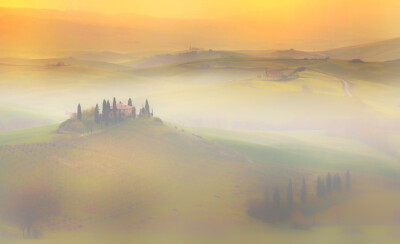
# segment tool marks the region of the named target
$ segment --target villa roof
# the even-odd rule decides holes
[[[132,106],[126,105],[120,102],[120,103],[117,104],[117,110],[130,110],[135,106]],[[113,106],[112,106],[109,108],[113,109]]]

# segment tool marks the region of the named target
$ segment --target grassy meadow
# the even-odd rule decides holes
[[[26,130],[26,139],[1,143],[0,154],[2,160],[1,183],[2,187],[0,193],[2,218],[1,225],[4,240],[11,240],[16,243],[49,243],[53,240],[78,243],[108,243],[112,240],[148,242],[163,242],[166,238],[171,243],[202,243],[206,241],[240,243],[245,240],[266,240],[282,242],[316,243],[328,237],[329,243],[361,241],[367,243],[383,240],[388,243],[398,241],[398,206],[400,202],[400,194],[396,188],[399,177],[399,167],[395,160],[364,144],[352,140],[327,136],[317,132],[305,135],[300,133],[261,133],[226,131],[217,129],[189,128],[150,119],[137,119],[110,126],[90,134],[57,134],[52,126]],[[293,220],[287,220],[279,224],[269,224],[248,215],[248,207],[261,201],[277,187],[281,190],[283,199],[288,180],[293,179],[296,205],[300,202],[299,196],[302,176],[307,178],[309,204],[317,204],[321,209],[317,214],[303,217],[314,224],[311,230],[298,230],[290,228]],[[27,186],[34,187],[48,187],[60,201],[60,211],[51,217],[35,222],[34,226],[42,235],[40,240],[14,240],[20,235],[20,229],[6,215],[12,195]],[[331,196],[335,203],[332,207],[316,196],[314,189],[317,176],[325,176],[327,172],[344,174],[347,169],[351,169],[352,185],[351,192]],[[43,140],[33,141],[29,135]]]
[[[244,56],[225,56],[221,58],[207,58],[144,68],[135,66],[141,58],[124,55],[112,62],[102,53],[101,60],[78,58],[26,59],[0,58],[0,124],[18,117],[32,119],[49,117],[39,128],[32,123],[23,125],[16,130],[6,128],[0,135],[0,241],[7,243],[170,243],[255,243],[266,242],[289,243],[398,243],[400,239],[400,167],[399,92],[400,62],[377,62],[351,63],[347,60],[327,59],[285,59]],[[98,124],[93,130],[73,131],[61,130],[58,124],[72,116],[79,102],[85,111],[111,97],[124,101],[131,97],[138,111],[148,98],[155,115],[164,121],[152,118],[130,119],[120,123]],[[25,194],[42,195],[54,201],[49,216],[35,219],[31,231],[36,238],[22,238],[19,215],[16,210]],[[325,182],[328,173],[340,176],[342,189],[320,198],[316,191],[318,176]],[[300,67],[306,68],[292,79],[271,81],[264,78],[266,69],[279,70],[287,74]],[[288,181],[293,183],[293,209],[288,210]],[[302,199],[302,177],[307,185],[306,204]],[[280,208],[273,208],[276,190],[280,195]],[[351,175],[351,188],[346,190],[346,170]],[[271,209],[280,214],[278,221],[268,215]],[[84,128],[85,124],[72,119],[72,123]],[[24,112],[14,113],[15,108],[23,108]]]

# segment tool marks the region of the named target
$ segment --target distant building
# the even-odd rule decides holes
[[[132,116],[132,112],[134,111],[134,106],[130,106],[122,103],[123,102],[118,102],[116,108],[117,106],[117,116],[127,117]],[[110,109],[110,117],[114,116],[113,115],[113,106],[111,106]]]
[[[56,66],[65,66],[65,63],[63,62],[58,62],[57,61]]]
[[[276,77],[280,78],[278,77],[283,77],[284,75],[281,71],[277,70],[270,70],[266,73],[266,77],[276,78]]]
[[[265,74],[266,80],[282,80],[287,78],[287,77],[282,71],[278,70],[273,70],[267,69]]]
[[[360,59],[352,59],[348,62],[351,63],[363,63],[365,62]]]

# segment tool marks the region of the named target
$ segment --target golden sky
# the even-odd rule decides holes
[[[4,16],[0,18],[5,24],[0,24],[0,31],[7,40],[0,40],[0,44],[8,48],[7,44],[19,49],[24,46],[31,46],[36,43],[47,48],[52,44],[63,43],[63,47],[79,49],[71,44],[75,43],[81,50],[94,45],[100,37],[104,44],[101,48],[110,50],[116,46],[116,41],[134,47],[130,42],[156,46],[160,43],[153,43],[159,41],[164,45],[186,46],[191,45],[203,47],[226,49],[273,49],[292,48],[307,50],[321,50],[365,43],[400,37],[400,0],[113,0],[0,0],[0,7],[90,11],[109,15],[94,18],[91,14],[83,12],[78,13],[70,12],[52,14],[52,18],[75,22],[103,25],[126,26],[139,31],[117,36],[117,29],[112,32],[104,28],[88,31],[84,25],[79,27],[68,22],[63,22],[56,28],[49,22],[39,22],[44,18],[38,18],[34,21]],[[169,20],[143,18],[129,19],[119,13],[127,13],[162,18],[174,18]]]
[[[253,14],[255,12],[278,15],[282,18],[287,18],[294,15],[303,14],[313,11],[341,14],[341,11],[346,10],[346,12],[372,12],[377,11],[381,14],[395,14],[394,10],[398,12],[400,5],[400,0],[245,0],[156,0],[116,0],[112,1],[108,0],[67,0],[63,1],[57,0],[0,0],[0,6],[5,7],[32,8],[43,8],[65,10],[86,10],[104,13],[132,13],[157,17],[190,18],[210,18],[239,15]]]

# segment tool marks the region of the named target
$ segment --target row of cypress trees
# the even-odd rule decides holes
[[[103,122],[108,125],[110,121],[115,123],[118,122],[122,120],[122,116],[117,110],[117,104],[115,96],[113,99],[113,104],[111,109],[111,105],[109,100],[107,100],[103,99],[102,107],[102,111],[100,115],[100,113],[99,107],[97,103],[94,110],[94,119],[95,123],[99,124],[99,123]],[[128,103],[129,106],[132,106],[132,111],[131,116],[132,118],[136,118],[136,109],[132,104],[132,100],[133,99],[129,98]],[[82,105],[78,104],[77,111],[77,118],[78,120],[82,120],[82,111],[81,106]],[[146,102],[146,107],[149,111],[149,107],[147,99]]]
[[[316,192],[318,197],[320,198],[324,198],[325,196],[330,195],[333,191],[334,190],[339,193],[343,192],[342,186],[341,179],[339,174],[335,174],[333,177],[333,181],[330,172],[328,172],[325,183],[323,179],[319,176],[317,182]],[[348,169],[346,173],[345,188],[348,193],[350,190],[350,173]]]
[[[332,181],[332,179],[330,172],[328,172],[326,180],[326,185],[323,181],[319,175],[318,177],[316,189],[316,195],[320,198],[324,197],[331,194],[334,190],[339,193],[343,192],[342,191],[341,179],[339,174],[335,174]],[[287,204],[290,208],[294,206],[293,193],[293,186],[291,178],[288,183],[287,192]],[[301,203],[307,203],[307,187],[305,178],[303,176],[302,180],[301,197]],[[280,205],[280,194],[278,188],[275,188],[273,196],[273,201],[275,205]],[[346,173],[346,178],[345,187],[347,192],[351,191],[350,190],[350,173],[348,169]]]

